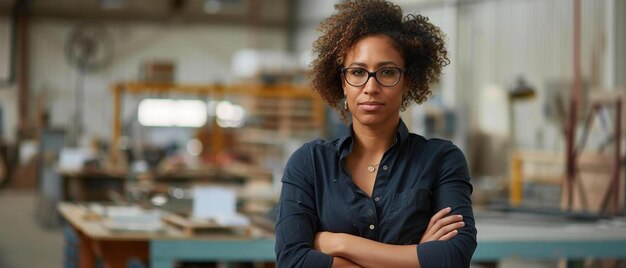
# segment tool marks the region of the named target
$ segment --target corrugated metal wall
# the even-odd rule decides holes
[[[465,101],[476,105],[472,106],[469,120],[483,131],[491,132],[504,136],[508,134],[507,104],[502,105],[496,101],[506,102],[506,91],[513,87],[517,78],[522,75],[527,82],[537,90],[537,98],[527,102],[521,102],[514,105],[517,146],[528,148],[539,148],[561,150],[564,145],[564,140],[558,130],[558,120],[554,118],[553,107],[548,96],[553,96],[553,91],[563,91],[566,97],[571,88],[573,76],[573,1],[565,0],[552,1],[540,0],[512,1],[489,1],[459,5],[459,36],[458,53],[459,57],[458,96]],[[614,71],[605,67],[605,61],[615,53],[608,50],[607,41],[613,37],[607,26],[607,5],[611,0],[583,0],[581,11],[581,59],[583,80],[587,85],[598,86],[609,86],[615,81],[607,81],[608,73]]]

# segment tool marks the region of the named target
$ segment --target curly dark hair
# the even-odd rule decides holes
[[[431,93],[430,85],[438,81],[443,67],[450,63],[445,46],[444,35],[440,29],[429,22],[428,18],[423,16],[410,14],[404,17],[400,7],[387,1],[375,0],[349,0],[335,5],[336,13],[321,23],[318,29],[322,34],[313,45],[314,59],[311,64],[311,70],[308,75],[311,79],[311,87],[319,93],[323,100],[340,112],[345,122],[349,116],[349,112],[342,109],[343,91],[340,70],[343,66],[346,54],[355,42],[365,37],[380,34],[389,37],[403,56],[406,64],[407,91],[403,97],[401,109],[405,109],[413,102],[420,104],[426,100]]]

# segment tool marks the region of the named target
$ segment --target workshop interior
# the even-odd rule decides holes
[[[311,87],[308,74],[319,23],[332,14],[340,0],[0,0],[0,268],[42,267],[276,267],[275,238],[276,213],[287,159],[303,144],[316,139],[334,140],[351,130]],[[449,60],[427,101],[401,112],[401,118],[411,133],[453,141],[465,154],[471,176],[473,209],[478,242],[470,267],[626,267],[626,147],[626,0],[391,0],[406,12],[423,14],[444,33]]]

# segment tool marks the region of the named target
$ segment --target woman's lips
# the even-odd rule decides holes
[[[359,107],[364,110],[370,112],[380,110],[384,105],[383,103],[371,101],[366,101],[368,102],[362,102],[358,104]]]

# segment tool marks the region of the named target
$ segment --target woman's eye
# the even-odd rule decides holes
[[[360,69],[353,69],[351,72],[352,75],[357,76],[363,76],[367,73],[364,70]]]
[[[390,77],[395,76],[397,71],[394,69],[382,69],[381,71],[381,75],[386,77]]]

